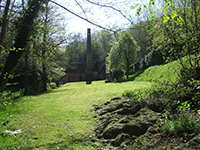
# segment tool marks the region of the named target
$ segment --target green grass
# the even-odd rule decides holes
[[[3,116],[8,115],[8,118],[12,113],[12,115],[6,124],[2,125],[1,133],[0,138],[0,149],[70,149],[74,149],[78,150],[83,149],[93,149],[91,145],[84,145],[84,135],[89,134],[93,131],[94,127],[95,120],[90,115],[93,104],[100,104],[108,100],[116,95],[120,95],[126,90],[131,90],[148,87],[152,84],[149,82],[135,82],[133,81],[121,83],[104,83],[104,81],[96,81],[89,85],[84,82],[69,83],[52,91],[48,93],[35,96],[30,96],[21,98],[21,100],[16,103],[6,107],[6,110],[0,112],[1,113],[0,122],[3,122]],[[15,136],[4,133],[4,130],[16,130],[21,128],[23,132]]]
[[[96,120],[89,115],[93,104],[101,104],[110,99],[116,95],[122,95],[123,92],[138,89],[151,87],[152,81],[157,80],[161,81],[168,80],[175,80],[181,67],[178,61],[175,61],[170,63],[158,66],[153,66],[145,70],[143,73],[130,76],[129,80],[134,79],[134,81],[130,81],[115,83],[106,83],[103,81],[96,81],[88,85],[84,82],[69,83],[53,90],[50,92],[36,96],[29,96],[20,98],[18,101],[12,104],[7,103],[0,105],[0,150],[15,149],[54,149],[71,149],[78,150],[83,149],[87,150],[94,149],[93,145],[85,144],[85,135],[90,134],[95,127],[94,125]],[[13,131],[21,128],[23,132],[15,136],[5,133],[5,130],[9,130]]]
[[[134,74],[129,77],[134,79],[134,81],[150,81],[150,82],[155,80],[164,81],[169,80],[173,81],[177,80],[177,76],[179,79],[180,71],[182,68],[182,67],[179,60],[175,60],[162,65],[158,65],[152,66],[148,68],[138,75],[138,73]],[[189,61],[190,59],[186,56],[181,59],[184,66],[185,67],[190,67],[188,59]],[[195,62],[193,60],[192,62],[193,66]]]
[[[134,81],[150,81],[157,80],[161,81],[168,80],[175,81],[178,76],[178,72],[179,74],[181,66],[179,62],[180,61],[174,61],[166,64],[153,66],[152,66],[148,68],[142,73],[135,78]]]
[[[166,64],[153,66],[150,67],[145,70],[141,74],[137,75],[131,75],[134,77],[134,81],[152,81],[156,80],[163,81],[168,80],[175,81],[177,78],[180,72],[180,69],[183,67],[179,64],[181,63],[177,60],[175,61],[173,61]],[[186,57],[183,58],[183,63],[185,66],[189,66],[188,62]],[[131,76],[130,77],[131,79]]]

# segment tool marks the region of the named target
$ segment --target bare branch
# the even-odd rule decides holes
[[[54,46],[52,47],[54,48],[60,45],[67,40],[66,38],[62,40]]]
[[[99,6],[108,8],[112,9],[117,12],[118,12],[126,19],[132,24],[134,23],[127,17],[127,16],[123,14],[121,10],[118,9],[113,7],[114,6],[109,5],[111,6],[104,4],[96,3],[89,0],[84,0],[88,2],[88,3],[92,3],[91,4]]]
[[[60,7],[64,9],[77,17],[86,21],[91,24],[95,26],[103,29],[106,30],[113,32],[118,32],[111,29],[104,27],[93,22],[89,20],[78,15],[65,7],[60,4],[58,4],[58,3],[51,0],[49,1]]]
[[[74,1],[77,3],[77,4],[82,10],[86,18],[87,20],[88,18],[84,9],[83,8],[77,0]]]

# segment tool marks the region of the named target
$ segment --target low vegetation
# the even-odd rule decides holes
[[[189,148],[199,149],[199,143],[194,141],[199,139],[199,130],[200,100],[200,83],[199,81],[200,77],[198,73],[199,68],[187,68],[189,69],[179,70],[180,74],[176,74],[181,78],[176,78],[176,80],[165,80],[163,81],[159,79],[155,82],[153,86],[147,90],[137,91],[139,90],[126,91],[122,94],[132,99],[136,99],[153,110],[157,112],[163,112],[163,117],[161,120],[161,124],[159,134],[154,135],[159,137],[159,139],[153,136],[143,135],[147,138],[140,139],[147,143],[139,143],[135,142],[132,147],[136,148],[142,146],[142,149],[154,148],[159,149],[163,149],[170,148],[171,144],[171,149],[176,147],[178,149],[191,149]],[[156,144],[158,141],[161,142],[160,147]],[[163,140],[168,138],[167,142],[163,142],[166,140]],[[150,68],[146,70],[145,69],[144,73],[148,70],[150,70]],[[145,77],[145,73],[141,76]],[[153,138],[155,142],[151,142]]]

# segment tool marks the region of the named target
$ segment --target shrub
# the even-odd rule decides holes
[[[135,73],[139,71],[140,70],[139,65],[140,67],[140,62],[137,62],[133,64],[133,73]]]
[[[51,89],[55,89],[57,86],[55,82],[51,82],[50,84],[49,82],[49,86]]]
[[[166,120],[164,124],[161,126],[161,130],[163,131],[170,132],[180,132],[195,133],[200,131],[200,128],[199,119],[198,119],[191,114],[187,112],[183,112],[179,115],[178,119]]]
[[[156,65],[160,65],[164,63],[164,60],[161,52],[159,51],[161,50],[155,50],[151,52],[146,56],[139,61],[134,64],[133,65],[133,73],[135,73],[140,70],[141,71],[142,71],[149,67]]]
[[[124,76],[124,72],[121,70],[114,70],[116,71],[112,71],[111,76],[114,80],[118,80],[122,78]]]
[[[125,90],[122,94],[122,96],[125,96],[132,99],[140,100],[142,98],[141,94],[143,93],[141,91],[137,89],[138,90]]]
[[[155,51],[157,50],[150,52],[145,58],[146,63],[147,67],[154,66],[155,65],[159,65],[164,63],[164,60],[161,52],[159,50]]]
[[[20,90],[16,92],[12,92],[12,91],[7,90],[3,92],[1,96],[0,94],[0,104],[2,104],[7,105],[5,104],[9,103],[14,100],[22,96],[23,96],[23,94],[24,90]]]

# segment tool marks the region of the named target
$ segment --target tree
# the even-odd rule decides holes
[[[0,35],[0,60],[1,58],[1,52],[3,47],[3,43],[5,38],[6,33],[6,29],[8,25],[8,16],[9,8],[11,0],[7,0],[6,3],[6,4],[3,17],[2,22],[2,27]]]
[[[72,34],[68,35],[68,45],[66,47],[65,53],[68,57],[68,61],[71,62],[77,62],[84,61],[85,63],[86,59],[86,50],[87,48],[86,41],[81,34],[82,33],[78,33],[76,34]]]
[[[25,88],[24,94],[33,94],[44,91],[43,92],[47,91],[47,84],[52,81],[57,82],[59,77],[63,76],[64,69],[67,65],[62,59],[66,57],[63,53],[61,58],[61,51],[59,47],[62,43],[66,41],[66,38],[62,22],[62,17],[58,11],[56,7],[52,7],[52,5],[46,3],[43,7],[42,11],[35,21],[35,31],[33,35],[32,34],[32,39],[29,43],[26,49],[25,56],[25,61],[22,59],[18,65],[14,72],[18,74],[18,81],[21,88]],[[60,60],[56,60],[58,56]],[[59,61],[62,62],[63,63],[59,63]],[[26,80],[22,80],[22,78],[25,79]],[[67,62],[67,58],[65,61]],[[30,83],[27,82],[32,82]]]
[[[156,36],[153,41],[154,46],[161,48],[165,58],[169,60],[178,59],[183,68],[183,69],[187,67],[187,66],[188,65],[183,63],[183,57],[186,56],[188,64],[193,68],[199,68],[199,54],[200,50],[199,45],[200,40],[199,35],[200,29],[198,25],[200,13],[199,1],[198,0],[194,0],[184,1],[175,0],[173,1],[166,1],[163,10],[164,14],[163,17],[158,20],[156,24],[152,30],[155,31],[151,34],[157,33]]]
[[[148,21],[140,21],[139,23],[135,25],[130,29],[130,33],[131,35],[136,41],[140,47],[140,51],[138,51],[138,58],[137,56],[138,61],[146,55],[152,50],[149,49],[152,39],[149,31],[148,33],[147,31],[148,25],[149,27]]]
[[[101,31],[95,31],[92,33],[91,40],[92,54],[93,60],[97,60],[99,59],[103,61],[105,61],[107,54],[110,50],[110,44],[109,44],[111,40],[113,35],[108,31],[103,30]],[[66,55],[68,56],[69,62],[85,62],[86,60],[86,48],[87,50],[86,39],[80,34],[82,33],[78,33],[76,34],[72,34],[68,35],[68,44],[66,47]]]
[[[13,45],[14,49],[10,52],[2,72],[1,74],[0,81],[1,85],[0,86],[2,92],[4,88],[10,74],[13,69],[16,65],[18,61],[21,57],[23,53],[23,51],[28,42],[28,37],[29,39],[32,28],[34,25],[34,20],[39,12],[40,6],[47,2],[48,0],[44,0],[40,1],[36,0],[32,0],[28,1],[28,8],[24,8],[24,0],[22,0],[23,8],[23,10],[26,9],[23,14],[23,17],[19,17],[19,20],[16,22],[19,22],[18,25],[16,32],[15,44]],[[88,1],[87,2],[102,8],[108,8],[118,13],[128,20],[132,23],[130,15],[128,18],[125,14],[125,12],[120,9],[119,9],[125,1],[118,2],[120,1],[112,2],[110,1],[106,3],[101,3],[98,1],[94,2]],[[65,7],[51,0],[48,1],[50,1],[55,4],[63,8],[74,15],[98,27],[114,32],[117,32],[111,28],[107,28],[100,25],[88,19],[81,16],[71,11]],[[114,7],[115,4],[118,7]],[[117,31],[119,31],[118,28]],[[77,0],[76,3],[78,2]],[[128,3],[127,1],[126,4]]]
[[[108,54],[107,61],[108,67],[111,72],[112,70],[112,72],[121,70],[124,71],[127,78],[129,77],[130,66],[136,61],[136,55],[139,48],[137,44],[137,43],[130,34],[131,33],[125,32],[121,33],[117,36],[117,40],[113,41],[110,53]]]
[[[18,33],[15,39],[15,43],[14,45],[15,49],[9,53],[9,55],[6,61],[6,63],[1,74],[0,79],[0,92],[3,92],[5,86],[7,82],[9,76],[11,72],[17,63],[24,51],[22,50],[24,49],[26,45],[32,29],[34,20],[36,17],[40,9],[40,7],[44,1],[45,0],[38,1],[40,0],[30,0],[28,4],[29,4],[29,6],[24,15],[22,18],[21,25],[19,29],[18,28]]]
[[[97,31],[97,33],[96,33],[98,38],[97,39],[101,44],[102,49],[101,47],[101,49],[99,58],[104,61],[105,61],[107,56],[110,51],[111,47],[110,43],[113,38],[114,38],[112,33],[106,30],[100,30],[102,31]]]

